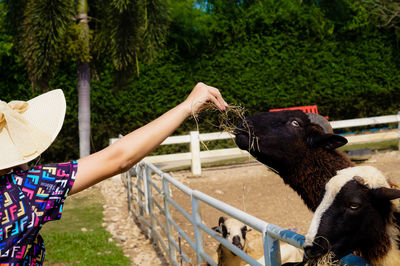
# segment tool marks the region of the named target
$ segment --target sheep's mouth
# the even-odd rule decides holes
[[[235,136],[235,141],[238,147],[243,150],[249,150],[249,140],[250,138],[248,134],[244,132],[238,132],[236,131],[234,132]]]
[[[309,247],[304,246],[304,257],[303,261],[308,263],[306,265],[314,266],[315,265],[342,265],[340,262],[340,258],[344,257],[345,255],[349,253],[350,252],[341,252],[338,250],[328,242],[326,247],[322,244],[324,243],[312,243],[315,244]]]
[[[237,248],[243,251],[244,246],[243,248],[242,244],[239,244],[234,246],[238,247]],[[231,253],[235,256],[237,256],[232,250]]]
[[[249,151],[252,147],[252,143],[256,137],[254,134],[254,130],[251,122],[247,119],[243,119],[237,126],[233,132],[235,136],[235,141],[238,146],[240,149]]]
[[[257,157],[257,154],[261,153],[260,145],[260,141],[259,137],[258,137],[253,134],[250,135],[246,133],[241,132],[237,134],[235,134],[235,142],[238,147],[243,150],[250,152],[253,156]]]
[[[249,151],[254,150],[254,151],[258,150],[259,152],[259,137],[254,134],[254,131],[250,125],[246,124],[246,127],[238,127],[234,132],[235,137],[235,141],[237,145],[240,149]]]

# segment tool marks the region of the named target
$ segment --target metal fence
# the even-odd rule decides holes
[[[298,248],[302,248],[305,238],[301,235],[266,222],[196,190],[191,189],[157,168],[153,164],[146,162],[141,162],[121,176],[127,189],[129,208],[131,214],[150,238],[162,248],[171,265],[196,265],[206,262],[212,265],[217,265],[210,255],[205,252],[203,241],[203,233],[206,233],[230,249],[234,253],[251,265],[262,265],[254,259],[223,238],[217,233],[203,223],[199,209],[199,204],[203,203],[232,217],[248,225],[262,234],[262,240],[264,252],[264,265],[281,265],[280,257],[279,240],[286,242]],[[171,194],[171,186],[189,196],[191,201],[191,211],[186,211],[176,202]],[[193,225],[194,239],[177,223],[172,214],[172,208],[179,212]],[[348,265],[367,265],[361,258],[350,255],[341,260]],[[182,241],[186,241],[195,254],[195,258],[191,260],[191,256],[183,251]]]

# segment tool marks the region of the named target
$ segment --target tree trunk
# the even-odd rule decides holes
[[[78,60],[77,66],[78,74],[78,79],[77,83],[78,87],[79,103],[78,113],[79,127],[79,136],[80,156],[81,158],[90,155],[90,124],[91,120],[90,105],[90,67],[89,62],[83,62],[83,60]],[[78,16],[80,27],[80,33],[79,37],[81,42],[85,44],[86,48],[82,52],[81,58],[88,58],[87,53],[89,53],[89,30],[87,12],[88,9],[86,0],[79,0],[78,7]]]
[[[81,158],[90,155],[90,125],[91,121],[90,102],[90,67],[88,62],[78,62],[78,86],[79,106],[78,110],[79,132],[79,138],[80,156]]]

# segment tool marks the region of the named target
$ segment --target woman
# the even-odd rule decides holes
[[[221,110],[228,106],[217,89],[199,82],[184,101],[155,120],[123,137],[113,144],[100,151],[78,160],[64,163],[36,166],[31,169],[27,169],[27,162],[33,160],[49,147],[61,129],[65,113],[65,99],[61,90],[50,91],[26,102],[18,101],[7,103],[0,101],[0,145],[1,149],[0,164],[0,220],[1,224],[0,237],[0,262],[17,265],[42,265],[44,260],[44,244],[39,232],[42,225],[48,221],[60,219],[64,200],[67,195],[71,195],[81,191],[107,178],[128,170],[160,144],[167,137],[189,116],[198,112],[205,107],[205,103],[211,102]]]

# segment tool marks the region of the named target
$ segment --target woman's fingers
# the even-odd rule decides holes
[[[226,107],[228,107],[228,105],[224,99],[223,98],[220,92],[217,88],[209,86],[210,92],[210,94],[214,97],[211,97],[212,102],[218,106],[220,110],[225,110]]]
[[[198,83],[194,88],[188,97],[186,101],[190,104],[190,113],[192,114],[196,113],[205,108],[206,103],[209,102],[213,103],[217,108],[221,110],[225,110],[228,105],[224,100],[220,92],[217,88],[209,86],[203,83]]]

